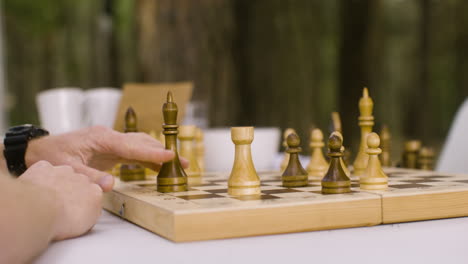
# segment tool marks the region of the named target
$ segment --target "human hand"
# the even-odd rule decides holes
[[[48,161],[39,161],[33,165],[17,179],[19,181],[32,184],[46,189],[56,194],[55,204],[49,205],[55,207],[54,224],[52,235],[52,240],[61,240],[81,235],[85,233],[93,227],[100,215],[101,211],[102,190],[98,185],[94,183],[85,175],[77,173],[69,166],[52,166]]]
[[[87,128],[64,134],[58,135],[53,135],[33,140],[29,143],[26,155],[26,164],[29,166],[40,160],[45,160],[49,162],[53,165],[68,165],[78,172],[87,175],[94,182],[98,183],[104,191],[111,191],[113,184],[113,177],[103,171],[111,168],[118,163],[138,163],[153,170],[158,171],[162,164],[174,158],[174,152],[169,150],[165,150],[161,143],[145,133],[120,133],[109,128],[97,126],[95,127]],[[188,167],[188,161],[181,158],[182,166]]]

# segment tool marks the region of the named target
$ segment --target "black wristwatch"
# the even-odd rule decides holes
[[[50,135],[48,131],[34,126],[29,124],[12,127],[8,130],[5,136],[4,141],[4,154],[9,172],[14,176],[18,176],[25,172],[27,168],[25,160],[25,156],[29,141],[33,139],[48,135]]]

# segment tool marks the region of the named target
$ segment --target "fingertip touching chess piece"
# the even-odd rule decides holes
[[[434,149],[426,147],[422,147],[419,152],[418,159],[418,168],[424,170],[433,170],[435,155]]]
[[[366,152],[367,146],[366,142],[368,134],[372,132],[372,128],[374,124],[374,118],[372,114],[373,108],[373,101],[369,95],[367,87],[364,87],[363,91],[363,95],[359,102],[359,109],[360,113],[359,120],[359,125],[361,129],[361,140],[359,148],[359,151],[353,164],[354,168],[354,175],[359,176],[365,173],[367,167],[368,157]]]
[[[120,176],[120,180],[125,181],[138,181],[145,180],[146,176],[146,172],[144,167],[138,164],[121,164],[119,171]],[[134,132],[138,132],[137,125],[137,117],[135,112],[131,106],[127,110],[125,115],[124,130],[125,133]]]
[[[260,195],[260,180],[255,169],[252,159],[251,152],[251,144],[254,138],[254,127],[231,127],[231,138],[235,146],[235,157],[233,167],[228,182],[228,194],[233,196],[252,195]]]
[[[368,147],[366,152],[369,157],[368,165],[365,174],[360,177],[360,188],[366,190],[383,190],[387,189],[388,185],[388,179],[387,175],[383,172],[380,161],[378,155],[382,153],[382,150],[379,148],[380,144],[380,140],[379,135],[373,132],[368,135],[367,140],[367,145]]]
[[[350,178],[346,174],[343,168],[341,159],[343,155],[342,150],[342,137],[339,132],[333,132],[330,136],[328,141],[328,145],[329,151],[328,155],[330,158],[330,165],[328,170],[326,174],[321,183],[322,187],[322,193],[327,194],[333,194],[346,193],[351,192],[351,185]]]
[[[296,131],[292,128],[287,128],[283,133],[283,140],[282,145],[284,149],[288,148],[287,147],[287,139],[288,135],[292,133],[296,133]],[[289,160],[289,152],[288,154],[285,150],[284,156],[280,166],[280,171],[283,172],[285,170]]]
[[[419,152],[421,148],[421,141],[419,140],[410,140],[405,142],[404,147],[404,152],[402,158],[402,167],[406,168],[415,169],[418,167],[418,158]]]
[[[302,166],[299,159],[299,154],[302,150],[300,146],[300,140],[299,136],[295,133],[290,133],[287,138],[287,144],[288,146],[285,152],[289,153],[289,161],[287,166],[285,170],[282,175],[282,181],[284,187],[302,187],[308,185],[308,174],[306,170]]]
[[[194,140],[196,131],[196,127],[193,125],[183,125],[179,127],[179,132],[178,136],[180,141],[180,150],[179,154],[189,160],[189,167],[184,170],[187,176],[187,181],[189,185],[196,185],[201,183],[201,174],[200,169],[198,165],[198,161],[196,159],[194,145]]]
[[[172,93],[168,91],[166,103],[165,103],[162,108],[164,120],[163,129],[163,133],[165,137],[165,145],[166,149],[174,151],[175,157],[171,160],[163,164],[157,177],[157,191],[162,192],[178,192],[187,191],[187,176],[180,162],[177,149],[177,138],[178,130],[177,119],[178,109],[177,105],[173,100]]]
[[[324,146],[323,138],[323,134],[321,130],[316,128],[312,130],[310,138],[311,158],[309,163],[306,169],[309,175],[310,179],[315,180],[322,180],[324,176],[328,169],[329,164],[324,157],[322,150]]]
[[[205,158],[204,156],[205,154],[204,137],[202,129],[197,127],[195,137],[195,151],[198,164],[201,172],[203,173],[205,170]]]
[[[392,164],[391,159],[391,137],[390,132],[387,126],[385,124],[382,128],[380,136],[381,142],[380,147],[382,151],[382,152],[379,157],[381,162],[381,165],[385,167],[391,167]]]

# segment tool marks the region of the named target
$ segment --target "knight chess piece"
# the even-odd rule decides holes
[[[172,93],[168,91],[167,100],[162,109],[164,118],[163,131],[165,138],[165,148],[174,151],[175,157],[170,161],[163,163],[163,164],[157,177],[157,190],[160,192],[178,192],[187,191],[187,176],[180,162],[177,147],[177,138],[178,130],[177,119],[178,109],[177,105],[173,100]]]
[[[189,161],[189,167],[184,170],[187,176],[188,184],[191,185],[196,185],[201,183],[201,174],[200,169],[198,165],[198,161],[196,159],[194,145],[194,140],[196,131],[196,127],[193,125],[183,125],[179,127],[179,132],[178,136],[180,141],[180,150],[179,154],[183,157],[187,158]]]
[[[288,135],[292,133],[296,133],[296,131],[292,128],[287,128],[283,133],[283,140],[282,145],[284,149],[288,148],[287,147],[287,139]],[[283,172],[286,168],[289,161],[289,152],[288,154],[285,150],[284,156],[280,166],[280,171]]]
[[[391,151],[390,147],[391,143],[391,137],[390,132],[387,126],[385,124],[382,128],[380,136],[381,138],[381,142],[380,147],[382,151],[382,152],[379,157],[380,159],[381,165],[385,167],[389,167],[392,165],[391,158]]]
[[[388,185],[388,179],[387,175],[383,172],[380,161],[378,156],[383,152],[379,147],[380,143],[379,135],[373,132],[368,135],[367,140],[367,144],[368,148],[366,152],[369,157],[368,165],[365,174],[360,177],[360,188],[366,190],[383,190],[387,189]]]
[[[228,194],[233,196],[252,195],[260,195],[260,180],[255,169],[252,159],[251,152],[251,144],[254,138],[254,127],[231,127],[231,138],[235,146],[235,157],[233,167],[228,182]]]
[[[119,171],[121,181],[140,181],[145,180],[146,176],[145,169],[144,167],[138,164],[121,164]],[[125,133],[134,132],[138,132],[137,125],[137,117],[135,112],[131,106],[127,110],[125,115],[124,130]]]
[[[342,150],[342,137],[339,132],[334,132],[330,135],[328,143],[329,151],[328,155],[330,158],[330,165],[328,170],[326,174],[321,183],[322,187],[322,193],[327,194],[333,194],[346,193],[351,192],[351,183],[350,179],[346,174],[343,168],[343,164],[341,160],[343,155]]]
[[[367,168],[368,156],[366,152],[367,146],[366,142],[368,134],[372,132],[372,128],[374,124],[374,118],[372,114],[373,108],[373,102],[370,96],[366,87],[363,90],[363,95],[360,100],[359,103],[360,116],[359,117],[359,125],[361,129],[361,140],[360,144],[359,151],[353,164],[354,168],[354,175],[359,176],[364,174]]]
[[[310,138],[310,147],[312,152],[310,161],[306,169],[311,179],[321,180],[324,176],[328,169],[329,164],[325,159],[322,150],[324,146],[323,138],[323,134],[321,130],[316,128],[312,130]]]
[[[300,140],[299,136],[295,133],[290,133],[287,138],[287,143],[288,147],[286,150],[287,153],[289,153],[289,161],[287,166],[282,176],[283,187],[302,187],[308,185],[308,174],[306,170],[302,166],[299,159],[299,154],[302,150],[300,146]]]
[[[415,169],[418,167],[418,158],[419,152],[421,148],[421,141],[417,140],[410,140],[405,142],[404,147],[404,152],[402,156],[402,167],[406,168]]]

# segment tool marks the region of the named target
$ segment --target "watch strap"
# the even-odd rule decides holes
[[[4,141],[4,154],[9,172],[15,176],[19,176],[26,171],[27,167],[26,168],[25,156],[28,144],[28,137],[25,135],[16,135],[12,136],[7,136]]]

